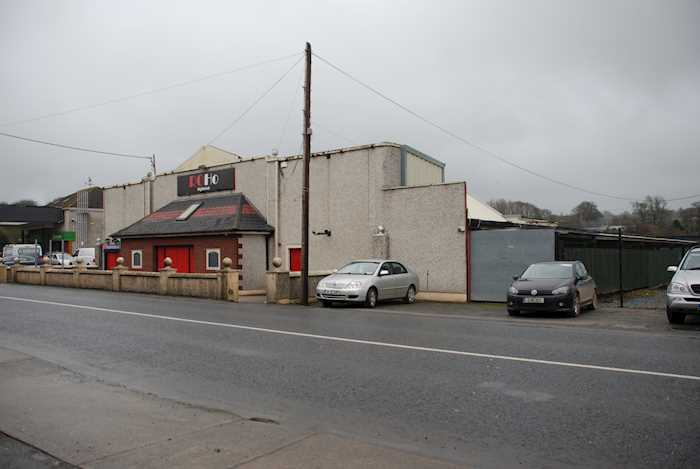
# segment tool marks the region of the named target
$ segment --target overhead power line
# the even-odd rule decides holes
[[[294,62],[294,64],[282,74],[282,76],[278,79],[268,88],[240,114],[236,118],[232,123],[228,125],[213,138],[206,143],[211,144],[229,131],[240,121],[282,81],[299,63],[304,56],[300,56],[298,60]]]
[[[302,55],[299,53],[295,53],[246,65],[232,69],[211,74],[188,80],[175,83],[169,85],[111,99],[95,103],[78,106],[59,111],[24,119],[0,123],[0,126],[7,126],[31,122],[96,108],[129,100],[139,97],[150,95],[193,84],[227,75],[290,59]]]
[[[52,146],[71,150],[87,152],[104,155],[105,156],[139,159],[152,160],[152,156],[139,155],[133,154],[121,153],[105,151],[80,147],[41,140],[0,132],[0,135],[7,137],[34,143]]]
[[[539,178],[558,185],[585,193],[598,196],[620,200],[631,201],[636,201],[641,199],[609,194],[591,190],[562,181],[532,170],[511,161],[490,150],[487,149],[469,140],[464,138],[427,118],[395,100],[352,75],[348,72],[315,53],[312,54],[331,68],[373,93],[416,118],[433,127],[445,134],[505,164]],[[696,198],[700,198],[700,194],[695,194],[686,196],[665,199],[669,202],[685,200]]]

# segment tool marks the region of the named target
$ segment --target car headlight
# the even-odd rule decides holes
[[[552,293],[554,295],[559,295],[568,293],[569,289],[569,287],[567,286],[563,286],[553,290]]]
[[[518,291],[515,287],[511,286],[510,286],[508,290],[509,293],[512,294],[517,294],[518,292]]]
[[[687,286],[681,283],[673,282],[669,285],[668,289],[668,293],[688,293],[689,291]]]
[[[347,283],[346,286],[347,289],[357,289],[361,287],[362,286],[362,282],[358,280],[354,280]]]

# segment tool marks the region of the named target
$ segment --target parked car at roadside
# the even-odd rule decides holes
[[[66,253],[62,253],[52,253],[50,257],[50,261],[51,265],[59,266],[64,267],[69,267],[73,265],[74,261],[74,257]]]
[[[578,316],[585,305],[593,309],[597,308],[597,289],[595,281],[588,273],[583,263],[579,261],[569,262],[545,262],[532,264],[520,275],[515,277],[507,292],[507,309],[510,316],[518,316],[521,312],[534,311],[564,312],[573,317]]]
[[[685,255],[678,266],[670,266],[666,269],[674,274],[667,288],[666,301],[666,308],[667,318],[669,322],[674,324],[683,323],[687,314],[700,314],[700,245],[690,249]]]
[[[78,263],[79,259],[85,266],[92,267],[96,266],[96,252],[95,248],[81,248],[76,250],[73,255],[74,259],[74,263]]]
[[[335,302],[363,304],[368,307],[372,308],[376,306],[377,302],[390,299],[402,299],[407,303],[414,303],[419,286],[418,276],[401,262],[394,260],[369,259],[352,261],[339,269],[334,273],[320,281],[316,290],[316,297],[323,306],[328,306]]]

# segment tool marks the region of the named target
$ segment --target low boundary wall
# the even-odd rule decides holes
[[[10,267],[0,266],[0,283],[13,283],[43,286],[53,286],[114,291],[216,299],[238,302],[239,298],[240,280],[240,271],[225,267],[218,273],[197,274],[191,273],[177,273],[175,269],[167,267],[157,272],[143,272],[130,270],[120,265],[111,270],[89,270],[82,266],[71,268],[52,268],[47,265],[36,267],[14,266]]]

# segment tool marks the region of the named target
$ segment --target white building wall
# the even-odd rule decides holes
[[[103,191],[104,213],[104,234],[102,238],[111,234],[136,222],[148,214],[149,195],[147,185],[143,183],[138,183],[108,188]]]
[[[401,187],[384,191],[385,218],[384,223],[389,239],[390,249],[390,257],[403,261],[418,273],[421,291],[464,293],[466,301],[466,272],[467,266],[466,235],[463,229],[466,225],[465,195],[466,187],[464,182],[416,187]]]
[[[244,290],[256,290],[265,289],[265,273],[267,269],[266,262],[266,237],[261,235],[244,235],[239,238],[239,244],[243,247],[238,250],[241,255],[242,278],[241,285]]]
[[[411,153],[407,153],[406,157],[405,180],[405,186],[413,186],[435,184],[441,184],[443,181],[443,168],[433,163]]]
[[[322,232],[327,229],[331,231],[331,236],[310,234],[310,270],[314,271],[334,269],[348,260],[371,256],[371,239],[384,209],[382,202],[382,188],[400,184],[400,149],[395,145],[379,145],[327,155],[319,155],[312,158],[310,169],[310,231]],[[300,159],[288,162],[288,167],[282,170],[281,186],[280,251],[284,266],[288,265],[288,247],[301,245],[301,191],[303,163]]]

